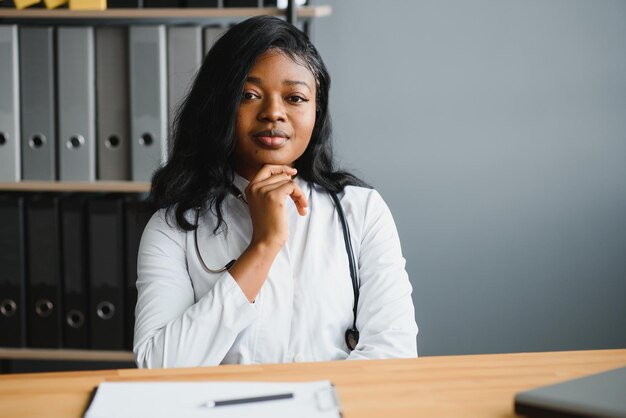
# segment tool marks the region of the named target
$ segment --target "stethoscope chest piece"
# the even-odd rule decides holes
[[[359,331],[355,328],[350,328],[346,330],[345,335],[345,341],[348,347],[351,351],[355,349],[357,344],[358,344],[359,338]]]

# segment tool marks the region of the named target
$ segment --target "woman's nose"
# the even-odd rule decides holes
[[[281,97],[268,97],[263,101],[263,105],[258,115],[258,120],[265,120],[274,122],[279,121],[286,121],[286,113],[284,105]]]

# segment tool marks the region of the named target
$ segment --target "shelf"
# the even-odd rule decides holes
[[[110,9],[102,11],[96,10],[92,11],[61,9],[27,9],[21,10],[2,8],[0,12],[0,19],[12,19],[16,20],[23,19],[49,19],[53,20],[60,19],[104,19],[108,20],[115,19],[160,19],[197,19],[212,18],[245,17],[264,15],[282,16],[286,14],[285,9],[273,8],[154,8],[132,9]],[[314,18],[332,15],[332,7],[327,5],[319,6],[299,7],[296,14],[300,18]]]
[[[12,183],[0,183],[0,192],[5,191],[40,192],[97,192],[130,193],[141,193],[150,191],[150,182],[112,181],[80,182],[66,182],[44,181],[24,181]]]
[[[43,349],[21,348],[0,348],[0,359],[5,360],[54,360],[77,361],[115,361],[126,362],[124,361],[134,362],[134,353],[125,351],[106,351],[86,350],[64,349]]]

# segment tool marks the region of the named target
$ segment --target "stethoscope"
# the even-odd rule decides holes
[[[345,331],[345,341],[350,351],[354,350],[359,340],[359,332],[356,326],[358,301],[360,292],[359,287],[358,272],[351,243],[350,231],[348,225],[342,206],[335,192],[328,191],[329,194],[335,205],[342,227],[346,251],[348,256],[350,274],[352,283],[354,297],[353,310],[353,326]],[[235,263],[236,259],[229,261],[224,267],[217,269],[211,269],[206,265],[200,252],[198,241],[198,231],[199,219],[201,208],[197,207],[195,210],[195,218],[194,241],[196,253],[201,265],[206,272],[212,274],[217,274],[229,270]],[[247,206],[247,202],[241,192],[234,186],[232,186],[232,193]]]

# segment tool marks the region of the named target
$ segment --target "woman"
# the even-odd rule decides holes
[[[170,161],[153,175],[151,198],[159,209],[144,230],[139,252],[134,350],[139,367],[172,367],[234,363],[258,363],[401,357],[416,357],[416,327],[410,287],[393,218],[380,195],[350,174],[333,169],[330,141],[331,128],[328,110],[329,76],[319,54],[303,32],[280,19],[266,16],[251,18],[231,28],[210,50],[175,121],[174,145]],[[357,307],[348,254],[354,255],[359,291]],[[348,251],[339,210],[345,212],[352,251]],[[335,193],[341,206],[337,206],[330,193]]]

